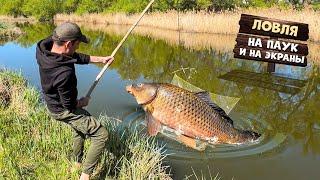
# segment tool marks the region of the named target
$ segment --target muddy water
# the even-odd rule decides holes
[[[116,61],[107,71],[93,93],[91,103],[88,109],[93,115],[106,114],[121,119],[127,122],[133,121],[139,123],[143,118],[143,114],[133,98],[125,92],[124,86],[131,83],[146,82],[171,82],[175,74],[189,83],[202,89],[220,95],[240,98],[239,102],[232,108],[230,115],[237,127],[245,129],[254,129],[265,135],[259,143],[241,146],[209,146],[205,152],[200,153],[189,149],[172,140],[162,136],[158,137],[159,141],[167,143],[166,148],[169,155],[166,162],[172,167],[171,171],[174,179],[181,179],[195,172],[198,176],[213,177],[217,174],[223,179],[318,179],[320,162],[320,104],[320,82],[319,67],[317,61],[319,45],[310,44],[309,61],[306,68],[281,65],[277,65],[275,73],[271,74],[266,73],[266,63],[234,59],[232,52],[235,36],[201,35],[154,30],[146,30],[141,28],[131,35],[115,57]],[[23,25],[22,28],[27,33],[14,42],[1,42],[0,51],[0,67],[21,71],[31,84],[39,88],[40,84],[35,56],[36,42],[50,34],[54,26],[46,24]],[[83,27],[85,33],[90,37],[91,41],[90,45],[81,45],[79,52],[97,55],[107,55],[111,53],[128,27],[122,26],[115,27],[107,26],[103,27],[88,25]],[[82,65],[76,66],[77,71],[79,95],[85,95],[94,79],[100,70],[102,66],[92,64],[87,66]]]

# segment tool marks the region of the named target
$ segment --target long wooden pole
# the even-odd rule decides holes
[[[142,18],[147,11],[151,6],[154,1],[155,0],[151,0],[147,6],[141,14],[137,21],[133,24],[121,41],[118,45],[114,50],[111,55],[113,57],[114,57],[116,53],[125,41],[131,32],[136,26]],[[107,63],[100,72],[97,76],[94,82],[90,88],[86,95],[86,97],[90,97],[91,94],[94,89],[98,83],[100,79],[108,67],[109,67],[110,63]]]

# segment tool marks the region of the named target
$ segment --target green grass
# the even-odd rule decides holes
[[[5,23],[1,22],[0,23],[0,30],[8,28],[7,27],[7,25]]]
[[[11,100],[8,107],[3,107],[0,111],[0,128],[2,132],[0,135],[0,177],[11,179],[36,179],[43,178],[56,179],[59,175],[64,179],[70,178],[73,179],[79,175],[67,173],[68,168],[70,164],[69,157],[71,144],[70,140],[71,132],[66,126],[51,119],[48,114],[46,109],[40,102],[40,97],[38,92],[27,84],[21,73],[16,73],[5,70],[0,73],[0,80],[5,78],[9,80],[11,95]]]
[[[141,135],[137,129],[133,130],[126,127],[122,127],[121,125],[117,125],[112,119],[106,116],[101,116],[100,120],[109,131],[109,137],[107,147],[107,151],[101,161],[100,166],[101,169],[97,176],[100,179],[106,175],[104,174],[108,174],[119,179],[170,179],[169,175],[165,173],[167,167],[162,164],[162,160],[166,157],[163,154],[163,147],[157,145],[157,143],[154,138],[147,137],[146,135]]]
[[[26,81],[20,73],[5,70],[0,72],[0,80],[7,79],[10,85],[11,97],[9,105],[5,107],[1,106],[0,113],[0,128],[2,132],[0,135],[0,178],[9,179],[77,179],[79,176],[78,171],[72,172],[68,171],[72,165],[70,159],[72,140],[71,128],[50,118],[48,114],[47,110],[40,100],[40,93],[34,88],[27,85]],[[95,171],[94,179],[108,179],[112,178],[121,179],[169,179],[169,177],[165,172],[166,167],[162,165],[163,155],[162,148],[157,146],[156,141],[145,136],[141,137],[137,131],[132,131],[115,124],[110,117],[102,116],[98,119],[103,122],[109,131],[109,138],[106,150],[98,166]],[[87,142],[86,147],[89,147]]]
[[[312,4],[312,8],[316,11],[319,11],[320,9],[320,2],[315,2]]]

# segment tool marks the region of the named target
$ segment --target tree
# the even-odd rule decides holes
[[[61,3],[62,5],[62,0],[26,0],[27,2],[23,5],[22,9],[25,14],[30,15],[35,17],[40,21],[52,21],[55,14],[60,13],[62,12]]]
[[[22,8],[22,6],[24,2],[24,0],[12,0],[8,1],[4,0],[0,0],[0,4],[2,4],[1,9],[0,7],[0,12],[1,14],[10,15],[15,17],[20,16],[27,16],[23,13]]]

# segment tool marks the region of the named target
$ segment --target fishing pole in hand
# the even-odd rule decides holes
[[[114,50],[111,55],[111,57],[114,57],[117,52],[122,45],[125,41],[131,32],[137,25],[147,11],[151,6],[153,4],[154,0],[151,0],[147,6],[141,14],[140,16],[137,20],[131,27],[121,41],[118,45]],[[91,94],[94,89],[98,83],[100,79],[107,69],[111,63],[107,62],[109,63],[105,64],[103,68],[97,76],[94,82],[90,88],[86,95],[86,97],[90,97]]]

